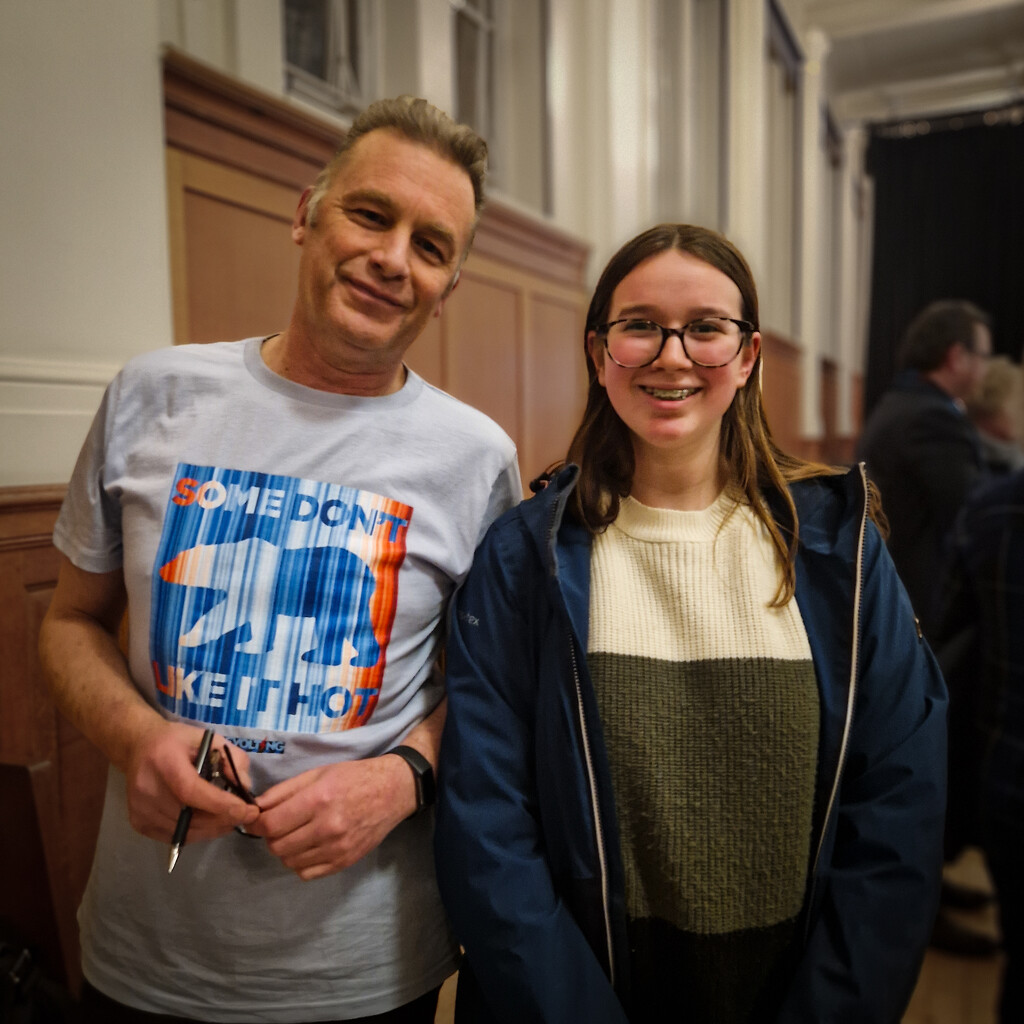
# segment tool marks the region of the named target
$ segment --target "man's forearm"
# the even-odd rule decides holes
[[[139,735],[161,723],[161,715],[145,701],[132,682],[127,664],[115,638],[125,603],[121,573],[87,574],[65,559],[54,598],[40,630],[40,656],[55,701],[60,711],[122,771],[126,770]]]
[[[126,771],[135,739],[141,731],[158,723],[160,716],[142,697],[133,684],[126,663],[115,638],[96,622],[80,613],[45,619],[40,637],[41,658],[57,708],[74,725],[119,769]]]
[[[410,731],[405,738],[401,740],[401,745],[413,747],[427,759],[436,772],[437,768],[441,739],[447,712],[447,698],[444,697],[430,715]]]

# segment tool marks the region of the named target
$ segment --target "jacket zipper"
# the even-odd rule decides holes
[[[602,906],[609,971],[609,981],[614,988],[616,977],[609,897],[609,877],[604,834],[583,700],[575,642],[571,630],[567,633],[577,705],[577,711],[584,756],[591,807],[595,825],[595,844],[599,864]],[[557,560],[553,548],[559,515],[563,502],[557,501],[553,504],[548,534],[552,546],[552,573],[557,576]]]
[[[859,463],[859,468],[864,494],[859,530],[855,568],[855,585],[853,607],[853,634],[849,686],[845,721],[836,770],[813,862],[811,881],[811,897],[807,904],[813,903],[814,890],[817,881],[820,861],[826,833],[835,806],[847,756],[857,690],[857,681],[859,662],[861,599],[863,583],[863,561],[864,541],[868,518],[867,481],[864,463]]]
[[[595,838],[600,869],[602,902],[609,968],[609,978],[613,988],[616,981],[608,890],[609,886],[607,862],[602,822],[598,801],[598,797],[588,736],[574,640],[570,634],[569,640],[570,652],[577,702],[578,717],[581,733],[591,801],[595,825]]]

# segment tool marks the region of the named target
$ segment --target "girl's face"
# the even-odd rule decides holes
[[[760,335],[756,332],[725,367],[705,368],[690,362],[677,335],[668,338],[655,362],[640,368],[622,368],[611,360],[601,339],[591,332],[587,342],[601,386],[605,387],[612,406],[631,432],[638,466],[647,455],[677,453],[682,459],[717,459],[722,418],[738,390],[746,383],[760,350]],[[614,290],[607,321],[630,317],[650,320],[667,327],[681,327],[704,315],[743,319],[740,289],[727,275],[693,255],[672,249],[648,258],[626,275]]]

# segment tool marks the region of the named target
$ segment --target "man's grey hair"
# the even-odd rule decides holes
[[[373,131],[383,129],[394,131],[410,141],[422,144],[465,170],[472,184],[477,219],[485,201],[484,188],[487,164],[487,143],[471,127],[457,122],[447,114],[424,99],[406,95],[395,98],[375,101],[356,117],[334,156],[318,175],[307,203],[307,223],[314,225],[319,204],[331,185],[335,176],[360,138]]]

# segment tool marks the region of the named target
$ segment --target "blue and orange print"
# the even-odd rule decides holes
[[[179,464],[170,496],[154,569],[150,652],[159,702],[169,711],[189,720],[275,732],[324,733],[360,726],[369,720],[379,696],[397,601],[398,571],[404,559],[411,508],[392,499],[339,485],[263,473]]]

